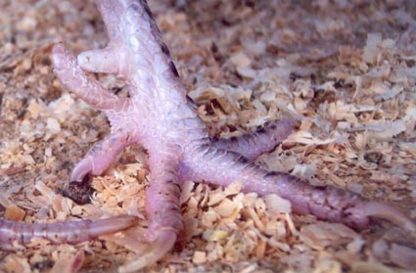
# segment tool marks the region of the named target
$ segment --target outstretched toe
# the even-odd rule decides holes
[[[23,244],[27,243],[33,238],[43,238],[56,243],[77,243],[87,241],[101,236],[110,234],[129,228],[137,223],[137,217],[128,215],[117,216],[93,221],[89,220],[71,221],[51,223],[40,223],[30,224],[6,220],[0,220],[0,247],[6,247],[11,246],[13,241],[16,241]]]
[[[70,181],[82,181],[87,174],[98,175],[102,174],[103,172],[111,166],[116,159],[119,153],[127,146],[135,142],[136,140],[130,132],[122,131],[118,131],[112,133],[99,142],[94,145],[94,146],[88,153],[76,166],[71,174]]]
[[[367,217],[374,218],[383,219],[393,223],[398,226],[410,232],[416,232],[416,224],[398,209],[388,204],[383,203],[379,202],[365,201],[361,201],[357,206],[350,209],[350,213],[356,217],[367,218]]]

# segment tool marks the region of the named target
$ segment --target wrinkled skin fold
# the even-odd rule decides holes
[[[149,152],[150,181],[146,194],[146,212],[150,223],[145,238],[148,244],[145,252],[136,259],[120,268],[120,272],[133,272],[158,260],[171,250],[183,225],[179,206],[180,186],[183,181],[191,180],[225,186],[237,181],[241,182],[243,192],[255,192],[261,195],[275,193],[291,201],[294,213],[313,214],[321,219],[343,223],[355,228],[367,227],[372,217],[386,219],[408,230],[415,231],[415,224],[400,211],[386,204],[365,200],[359,195],[330,187],[312,187],[307,182],[285,173],[267,172],[253,164],[252,160],[262,153],[270,151],[292,132],[295,122],[289,119],[267,125],[264,129],[252,134],[228,140],[211,139],[203,123],[197,115],[187,97],[185,88],[180,79],[167,47],[162,40],[160,32],[145,0],[98,0],[97,6],[103,18],[110,40],[106,48],[84,52],[76,57],[61,44],[54,45],[52,58],[55,72],[64,86],[78,97],[106,114],[111,124],[111,133],[93,147],[74,169],[71,175],[72,181],[81,181],[87,174],[100,175],[113,163],[116,157],[125,147],[138,142]],[[104,88],[95,80],[89,77],[85,72],[113,73],[126,82],[130,98],[120,98]]]

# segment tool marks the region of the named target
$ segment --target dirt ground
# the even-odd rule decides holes
[[[178,67],[179,72],[211,134],[216,136],[229,137],[252,131],[265,123],[288,115],[298,119],[302,125],[271,153],[261,156],[256,162],[268,170],[289,172],[318,185],[333,185],[360,193],[370,199],[383,200],[401,208],[412,218],[416,219],[416,19],[416,1],[315,0],[278,1],[248,0],[160,1],[152,0],[150,5]],[[106,46],[107,38],[102,21],[92,1],[63,1],[54,0],[24,1],[0,0],[0,217],[28,222],[45,222],[68,219],[93,218],[128,213],[141,217],[139,227],[124,233],[77,245],[53,245],[38,238],[26,246],[13,245],[13,251],[0,251],[0,272],[69,272],[75,258],[83,259],[82,272],[115,272],[118,266],[134,258],[140,235],[147,224],[144,212],[144,193],[147,182],[145,152],[139,147],[129,147],[107,174],[93,179],[94,192],[90,204],[79,205],[61,195],[73,167],[96,141],[109,132],[109,125],[104,115],[77,99],[61,86],[51,69],[50,52],[51,44],[62,41],[75,52]],[[299,216],[276,204],[273,197],[261,199],[254,194],[240,194],[238,181],[225,190],[189,181],[184,184],[181,200],[186,229],[181,240],[168,256],[142,272],[310,272],[319,273],[356,272],[416,272],[416,237],[388,223],[378,222],[361,231],[355,231],[343,225],[318,221],[314,216]],[[98,75],[103,84],[124,95],[123,85],[112,76]]]

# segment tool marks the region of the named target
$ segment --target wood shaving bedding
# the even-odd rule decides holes
[[[299,1],[295,2],[265,1],[188,1],[150,1],[192,99],[198,104],[198,111],[213,135],[229,137],[252,131],[264,123],[289,115],[301,121],[300,129],[272,152],[259,158],[256,162],[270,170],[290,172],[318,184],[334,184],[374,198],[396,203],[416,218],[415,122],[416,53],[412,33],[416,14],[413,1]],[[0,6],[0,70],[0,199],[2,218],[42,222],[125,213],[136,215],[142,219],[138,227],[124,234],[118,234],[74,246],[66,245],[55,246],[44,240],[33,240],[28,247],[17,246],[14,252],[1,251],[0,270],[7,272],[52,272],[64,261],[68,267],[78,257],[84,259],[82,272],[114,272],[117,266],[134,256],[140,246],[137,236],[147,225],[144,213],[144,191],[147,181],[144,154],[138,147],[130,147],[107,175],[94,178],[92,184],[96,191],[90,204],[78,205],[58,193],[67,181],[70,170],[96,140],[107,133],[109,127],[104,117],[64,91],[52,73],[49,56],[50,44],[60,41],[71,41],[69,46],[77,51],[103,46],[107,40],[98,14],[91,3],[83,1],[5,1]],[[414,272],[414,265],[400,255],[404,250],[411,257],[415,250],[414,243],[390,242],[386,225],[358,233],[339,224],[323,223],[310,216],[292,215],[288,204],[274,196],[261,199],[254,194],[240,194],[238,182],[226,188],[213,188],[190,181],[184,184],[181,200],[186,229],[183,236],[185,242],[156,265],[149,268],[149,272]],[[122,89],[114,79],[98,76],[115,90]]]

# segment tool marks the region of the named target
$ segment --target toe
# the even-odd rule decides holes
[[[71,174],[70,179],[71,182],[82,182],[87,175],[91,173],[92,175],[94,168],[94,166],[92,160],[91,161],[89,157],[83,159],[76,165]]]

